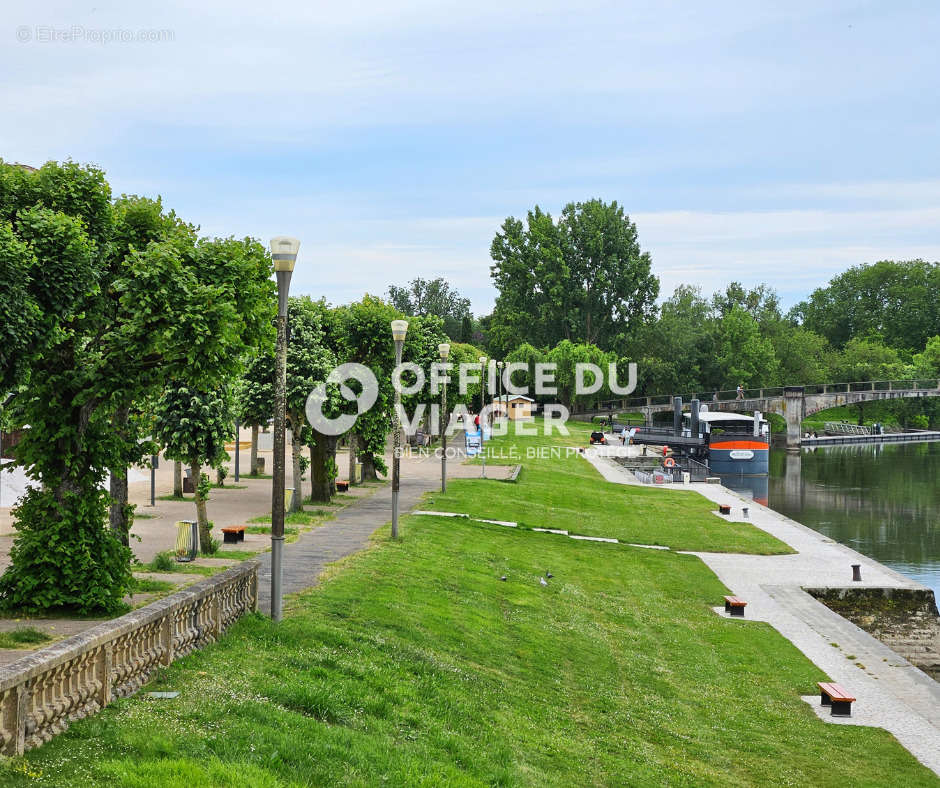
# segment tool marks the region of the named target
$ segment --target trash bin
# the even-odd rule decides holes
[[[691,476],[690,472],[684,471],[682,473],[682,481],[684,485],[690,484]]]
[[[196,521],[179,521],[175,523],[177,529],[177,533],[175,553],[177,562],[190,562],[194,560],[198,551],[198,525]]]
[[[356,462],[354,469],[354,479],[356,484],[362,484],[362,469],[363,467],[361,462]]]
[[[284,505],[285,511],[288,511],[290,508],[294,492],[294,488],[285,488],[284,499]]]

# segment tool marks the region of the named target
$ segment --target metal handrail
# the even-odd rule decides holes
[[[833,383],[819,383],[790,387],[767,387],[744,390],[742,399],[747,400],[755,400],[783,396],[785,388],[799,388],[806,394],[824,394],[874,391],[940,391],[940,378],[919,378],[911,379],[860,381]],[[622,409],[655,405],[663,405],[671,403],[674,396],[681,396],[685,403],[696,397],[705,404],[714,401],[722,402],[735,401],[739,398],[736,389],[728,390],[708,391],[679,395],[653,395],[606,401],[602,405],[619,403],[615,406]]]

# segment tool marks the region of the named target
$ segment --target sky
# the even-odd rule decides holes
[[[302,242],[291,290],[342,304],[418,277],[443,276],[483,314],[493,309],[489,245],[506,216],[522,217],[536,204],[556,216],[567,202],[596,198],[619,201],[635,223],[666,297],[679,284],[700,285],[707,294],[733,280],[776,287],[785,305],[793,304],[849,266],[883,259],[940,258],[940,5],[930,0],[775,2],[488,2],[227,2],[90,3],[5,0],[0,35],[0,159],[37,165],[51,159],[94,163],[106,170],[114,192],[156,196],[207,235],[297,236]]]

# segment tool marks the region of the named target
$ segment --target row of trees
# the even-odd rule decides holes
[[[642,394],[706,392],[731,388],[939,376],[940,372],[940,264],[923,261],[885,261],[853,267],[813,292],[807,299],[785,313],[774,290],[766,284],[748,290],[736,282],[709,297],[696,287],[684,285],[658,305],[659,281],[651,272],[651,257],[640,248],[636,226],[616,202],[591,201],[567,204],[557,219],[536,206],[523,221],[509,216],[497,232],[491,245],[492,278],[498,292],[493,313],[471,322],[475,339],[493,358],[551,360],[572,355],[637,361]],[[921,417],[937,421],[935,403],[928,401],[895,405],[899,411],[919,411]],[[424,312],[445,314],[446,301],[422,300]],[[444,281],[415,281],[426,289],[452,294]],[[403,300],[399,305],[407,313],[416,313],[414,304]]]
[[[16,451],[16,460],[38,484],[29,490],[14,511],[15,538],[9,567],[0,579],[0,595],[6,605],[30,609],[64,607],[83,612],[116,610],[131,580],[126,477],[128,464],[142,462],[156,447],[142,438],[150,432],[150,408],[174,382],[209,391],[238,375],[246,358],[271,343],[274,296],[269,255],[253,240],[199,238],[196,229],[162,207],[161,201],[127,195],[114,200],[103,173],[96,167],[51,163],[35,170],[0,163],[0,387],[6,419],[16,425],[30,425]],[[110,472],[111,495],[103,488]]]
[[[202,545],[212,545],[206,501],[210,486],[206,468],[223,468],[237,418],[256,432],[273,417],[274,328],[276,296],[268,250],[252,239],[205,238],[156,200],[131,196],[113,198],[103,173],[95,167],[50,163],[38,170],[0,163],[0,391],[5,391],[0,418],[4,427],[29,425],[15,451],[15,459],[36,482],[14,510],[15,537],[9,566],[0,579],[0,598],[7,607],[32,610],[69,609],[82,613],[118,611],[131,583],[130,529],[134,508],[128,504],[127,469],[163,449],[165,456],[191,469]],[[336,308],[305,296],[290,299],[287,420],[293,433],[294,509],[308,496],[301,479],[309,466],[309,497],[326,502],[335,491],[337,442],[351,442],[368,478],[385,471],[384,451],[391,424],[393,345],[389,323],[403,312],[380,298],[365,296],[361,301]],[[379,399],[346,436],[322,435],[306,422],[305,405],[310,391],[343,361],[369,365],[380,383]],[[411,318],[403,358],[429,370],[447,336],[444,318],[430,314]],[[327,389],[327,416],[356,411],[334,385]],[[481,351],[467,344],[452,343],[451,361],[475,363]],[[479,393],[472,388],[463,397],[454,386],[448,401],[467,404]],[[465,306],[450,297],[452,328]],[[418,393],[404,400],[409,411],[429,398]],[[252,471],[257,473],[257,440],[253,440]]]

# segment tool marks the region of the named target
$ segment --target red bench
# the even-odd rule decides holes
[[[230,526],[221,528],[224,543],[235,543],[244,542],[245,526]]]
[[[742,617],[744,616],[744,609],[747,604],[747,602],[735,596],[724,596],[725,607],[725,611],[728,612],[731,616]]]
[[[851,704],[857,699],[851,696],[847,690],[839,684],[830,682],[818,682],[821,698],[821,705],[831,707],[831,716],[851,716]]]

